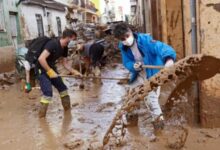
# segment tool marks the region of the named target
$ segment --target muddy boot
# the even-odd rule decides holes
[[[71,108],[70,103],[70,98],[67,94],[67,96],[65,96],[61,98],[62,104],[63,107],[65,111],[69,110]]]
[[[164,128],[164,124],[165,126],[163,117],[161,114],[159,117],[158,115],[158,119],[157,117],[152,123],[154,128],[154,131],[155,135],[159,135],[162,131]]]
[[[47,109],[49,104],[41,103],[39,113],[39,118],[44,118],[46,115]]]
[[[93,66],[92,69],[92,74],[96,77],[102,76],[101,75],[101,69],[97,66]]]
[[[126,126],[128,127],[132,127],[137,126],[138,122],[138,114],[137,114],[133,112],[129,113],[127,113],[125,117],[126,117]]]

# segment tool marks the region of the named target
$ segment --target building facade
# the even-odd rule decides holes
[[[131,8],[127,9],[127,5],[129,8],[130,1],[128,0],[123,1],[111,0],[102,0],[101,3],[102,8],[100,8],[102,16],[101,17],[101,23],[106,24],[104,23],[110,22],[127,21],[128,17],[126,17],[130,15],[130,9]]]
[[[50,3],[47,3],[47,1],[41,0],[27,0],[29,1],[24,1],[19,5],[20,11],[21,9],[20,15],[21,13],[23,32],[24,38],[25,40],[29,40],[42,36],[49,36],[49,37],[53,36],[58,37],[62,35],[62,31],[64,30],[66,25],[65,10],[66,5],[55,1],[51,1]]]
[[[177,58],[178,60],[186,56],[194,54],[201,53],[212,55],[216,57],[220,58],[219,48],[220,46],[220,29],[219,25],[220,19],[219,15],[220,9],[220,0],[174,0],[162,0],[158,1],[154,0],[137,0],[136,10],[134,12],[134,17],[139,14],[143,16],[143,20],[141,24],[145,30],[144,32],[148,32],[152,34],[155,39],[163,41],[174,47],[177,53]],[[189,91],[191,96],[189,99],[193,109],[192,120],[196,121],[200,123],[202,127],[220,127],[220,113],[219,109],[220,105],[220,75],[217,75],[212,78],[198,83],[194,83]],[[142,7],[143,7],[142,12],[137,9]],[[137,22],[133,22],[134,24]]]
[[[68,12],[71,14],[71,18],[77,20],[77,22],[82,23],[99,23],[99,18],[100,14],[98,10],[99,4],[99,0],[68,0],[68,6],[71,10]]]
[[[23,43],[22,39],[21,28],[20,16],[19,9],[16,5],[18,2],[18,0],[0,0],[0,73],[5,72],[11,71],[14,69],[15,55],[15,49],[20,46],[19,45]]]

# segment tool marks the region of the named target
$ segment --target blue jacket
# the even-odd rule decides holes
[[[147,65],[156,65],[160,66],[165,64],[166,60],[171,58],[172,59],[175,61],[176,57],[176,53],[172,47],[162,42],[153,40],[151,36],[148,34],[138,33],[134,33],[134,36],[137,42],[138,48],[143,58],[144,64]],[[134,81],[138,74],[138,73],[133,67],[135,60],[131,50],[129,47],[123,45],[121,41],[119,44],[119,49],[121,50],[122,58],[123,65],[132,73],[132,77]],[[154,75],[158,72],[159,72],[159,69],[146,69],[146,76],[148,79]]]

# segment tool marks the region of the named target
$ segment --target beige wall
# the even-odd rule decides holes
[[[200,0],[199,10],[200,32],[200,38],[199,42],[200,46],[200,50],[201,52],[206,54],[213,55],[220,58],[220,8],[215,5],[216,4],[220,5],[220,0]],[[208,80],[202,82],[201,85],[201,93],[200,97],[201,105],[201,122],[203,127],[220,127],[220,75],[216,75],[216,76]]]
[[[6,72],[13,71],[15,67],[15,51],[14,47],[10,47],[12,46],[8,47],[0,47],[0,73]]]
[[[176,1],[170,0],[166,0],[166,7],[167,25],[167,41],[169,45],[173,46],[177,53],[177,59],[180,59],[184,57],[183,37],[183,30],[182,13],[182,9],[181,0],[174,0]]]
[[[161,11],[161,15],[162,29],[161,27],[163,40],[174,47],[177,52],[178,59],[179,59],[187,55],[192,55],[192,48],[191,15],[190,0],[184,0],[182,4],[180,0],[175,0],[175,4],[173,0],[166,0],[161,2],[161,8],[166,8],[166,11]],[[197,0],[197,30],[197,42],[198,52],[216,56],[220,58],[220,16],[220,0]],[[199,92],[199,100],[197,97],[197,88],[195,84],[189,91],[191,96],[189,100],[195,110],[194,111],[192,121],[200,117],[202,127],[220,127],[220,75],[216,75],[216,76],[208,80],[201,82]],[[166,20],[163,19],[166,17]]]

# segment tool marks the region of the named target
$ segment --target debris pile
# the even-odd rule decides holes
[[[169,112],[172,109],[175,102],[181,100],[180,98],[183,94],[191,85],[195,81],[199,81],[207,79],[212,77],[216,74],[220,72],[219,67],[220,69],[220,60],[212,56],[205,55],[199,54],[200,55],[195,55],[187,57],[183,59],[178,62],[172,67],[167,68],[163,69],[157,74],[151,78],[143,84],[136,87],[128,91],[128,92],[124,98],[123,106],[118,111],[113,119],[113,120],[103,139],[103,146],[109,143],[110,138],[114,138],[119,144],[125,135],[126,127],[122,117],[129,112],[132,112],[135,108],[139,107],[140,103],[149,92],[156,89],[158,86],[162,86],[166,84],[171,83],[175,84],[174,88],[169,95],[164,109]],[[182,147],[185,144],[180,143],[185,142],[185,137],[187,137],[187,132],[184,132],[184,139],[182,137],[179,145]],[[120,132],[113,132],[119,130],[120,126]],[[184,131],[186,129],[183,127]],[[182,126],[181,124],[178,126]],[[171,143],[171,147],[173,147],[172,145]]]
[[[77,31],[78,38],[81,39],[85,40],[86,41],[93,39],[95,39],[95,37],[96,25],[92,23],[79,23],[75,25],[74,26],[75,31]]]
[[[183,148],[185,144],[189,133],[187,129],[188,128],[185,128],[181,126],[180,126],[176,128],[172,128],[172,132],[169,132],[174,134],[170,135],[168,135],[166,136],[170,138],[167,139],[167,146],[172,149],[179,149]]]
[[[70,150],[78,149],[80,147],[84,144],[84,141],[80,139],[78,139],[76,140],[68,143],[64,143],[64,147]]]
[[[107,108],[115,106],[115,103],[111,102],[109,102],[107,103],[101,104],[97,107],[96,112],[101,112]]]
[[[4,74],[0,74],[0,90],[8,90],[10,86],[14,84],[15,82],[15,74],[13,73],[2,73]]]
[[[74,68],[80,71],[80,68],[83,73],[84,73],[88,75],[92,68],[90,68],[90,60],[86,57],[81,57],[81,53],[79,52],[77,48],[77,44],[84,44],[88,42],[91,43],[100,43],[104,48],[104,53],[101,59],[101,65],[103,66],[110,63],[120,60],[120,52],[118,49],[118,41],[111,35],[105,33],[105,31],[108,27],[105,25],[99,25],[91,24],[79,23],[75,25],[74,30],[76,30],[78,36],[78,40],[74,42],[72,42],[69,46],[69,60],[71,60],[72,66]],[[58,72],[59,72],[63,74],[68,74],[63,67],[63,66],[58,64]],[[92,72],[96,72],[95,70]]]

